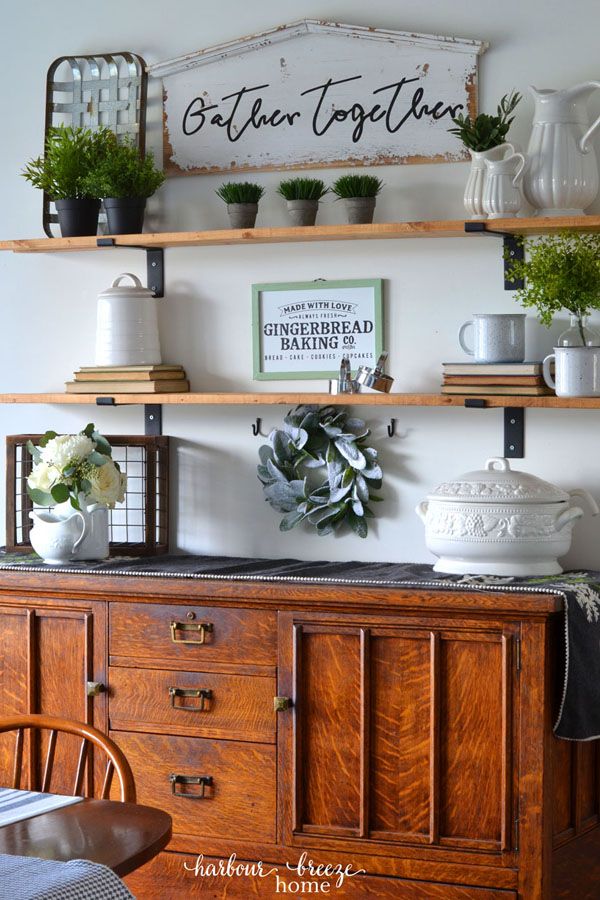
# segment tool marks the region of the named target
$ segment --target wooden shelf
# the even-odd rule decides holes
[[[469,395],[445,395],[434,393],[357,394],[331,395],[327,393],[295,392],[265,392],[243,393],[238,392],[196,393],[166,393],[164,394],[110,394],[116,405],[280,405],[293,406],[301,404],[378,406],[391,407],[413,406],[420,407],[463,407],[466,400],[484,400],[487,408],[515,407],[547,408],[600,409],[600,398],[562,398],[554,396],[529,397],[523,396],[498,395],[485,397]],[[96,404],[97,394],[69,394],[57,393],[28,393],[0,394],[0,404]]]
[[[326,241],[422,238],[446,238],[465,237],[464,220],[435,220],[431,221],[380,223],[361,225],[320,225],[304,227],[293,227],[215,230],[198,232],[178,232],[113,236],[114,245],[120,247],[132,247],[149,249],[174,247],[232,245]],[[575,217],[502,219],[485,222],[486,230],[525,235],[551,233],[566,229],[581,231],[600,231],[600,216]],[[41,252],[56,252],[112,249],[97,246],[97,237],[41,238],[0,241],[0,249],[22,253]]]

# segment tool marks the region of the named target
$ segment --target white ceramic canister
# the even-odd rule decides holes
[[[543,376],[547,385],[554,390],[559,397],[595,397],[600,396],[600,347],[555,347],[553,353],[545,357],[543,364]],[[555,374],[553,378],[551,371],[552,361],[555,365]]]
[[[96,366],[152,365],[161,363],[161,354],[158,327],[157,300],[150,289],[143,287],[136,275],[129,273],[123,273],[114,280],[110,288],[99,294],[97,307]],[[133,280],[133,285],[121,285],[121,281],[127,278]]]

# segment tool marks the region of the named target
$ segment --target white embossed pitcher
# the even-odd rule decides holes
[[[465,210],[472,220],[483,220],[487,218],[486,214],[483,208],[483,199],[487,177],[485,160],[502,160],[509,151],[511,155],[515,153],[515,146],[507,142],[487,150],[479,152],[470,150],[471,164],[463,198]]]
[[[523,176],[526,160],[523,154],[518,151],[502,159],[498,160],[485,159],[486,177],[483,199],[483,209],[489,219],[515,216],[519,211],[522,205],[522,198],[519,186]]]
[[[530,85],[529,89],[535,100],[535,109],[532,132],[527,152],[528,164],[523,183],[524,193],[530,204],[536,208],[541,216],[570,216],[583,215],[584,211],[595,199],[599,184],[597,163],[591,143],[591,138],[600,125],[600,117],[590,126],[586,102],[595,89],[600,87],[600,81],[589,81],[564,90],[538,89]]]
[[[82,512],[72,509],[71,514],[67,517],[49,511],[35,510],[28,513],[34,524],[30,532],[30,542],[35,552],[49,565],[63,565],[72,560],[84,541],[88,531],[86,518]]]

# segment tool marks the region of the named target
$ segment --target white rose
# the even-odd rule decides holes
[[[93,502],[104,504],[112,508],[118,502],[123,502],[125,497],[126,480],[126,476],[120,472],[112,461],[108,460],[104,465],[95,468],[88,478],[91,484],[91,489],[89,495],[89,499]]]
[[[49,494],[52,487],[60,478],[60,472],[54,467],[45,462],[40,462],[34,467],[27,480],[30,489],[39,490]]]
[[[54,466],[61,471],[70,465],[76,464],[87,457],[95,448],[95,443],[85,435],[61,435],[50,440],[41,451],[41,457],[43,461]]]

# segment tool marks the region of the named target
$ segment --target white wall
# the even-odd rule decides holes
[[[306,2],[221,0],[217,5],[180,0],[167,4],[153,0],[105,0],[101,5],[55,0],[52,4],[13,5],[3,13],[0,51],[5,77],[0,97],[0,239],[41,236],[41,198],[18,174],[25,160],[42,149],[45,72],[58,55],[132,49],[150,63],[303,17],[482,39],[491,43],[479,70],[482,109],[494,109],[499,97],[513,87],[525,92],[528,84],[556,88],[599,77],[595,40],[600,17],[595,0],[542,0],[490,2],[391,0],[326,0]],[[322,387],[311,383],[253,383],[251,376],[250,284],[257,281],[373,277],[386,278],[386,339],[396,391],[434,391],[440,383],[440,361],[461,358],[456,345],[457,326],[474,311],[512,311],[515,302],[502,288],[500,246],[493,239],[471,239],[172,249],[166,252],[167,298],[160,303],[164,360],[184,363],[195,390],[265,390]],[[267,428],[281,420],[282,407],[177,409],[164,407],[164,432],[175,437],[176,457],[172,472],[173,532],[176,547],[189,552],[370,560],[430,560],[413,507],[439,480],[481,466],[487,456],[502,452],[501,410],[398,409],[399,438],[387,439],[388,412],[364,408],[385,465],[385,500],[370,538],[321,538],[299,530],[280,535],[277,514],[264,503],[255,470],[260,439],[252,437],[251,424],[259,414]],[[146,275],[142,252],[121,250],[102,254],[26,255],[0,254],[0,392],[60,390],[75,368],[93,361],[95,297],[122,270]],[[600,497],[600,415],[592,411],[527,411],[527,455],[520,467],[568,487],[584,486]],[[387,186],[376,213],[379,221],[461,217],[466,164],[378,168]],[[0,434],[78,429],[92,418],[105,433],[140,433],[142,409],[99,410],[94,407],[1,406]],[[224,225],[224,210],[213,194],[222,176],[171,179],[155,202],[153,225],[157,230],[203,229]],[[587,519],[576,528],[575,544],[567,561],[570,566],[596,566],[600,520]],[[263,223],[286,224],[285,210],[274,192],[277,172],[256,175],[269,191],[259,213]],[[552,346],[552,335],[529,320],[529,357],[539,357]],[[524,100],[512,135],[526,146],[533,102]],[[342,211],[331,203],[322,206],[320,222],[338,221]],[[157,106],[151,111],[153,140],[157,140]]]

